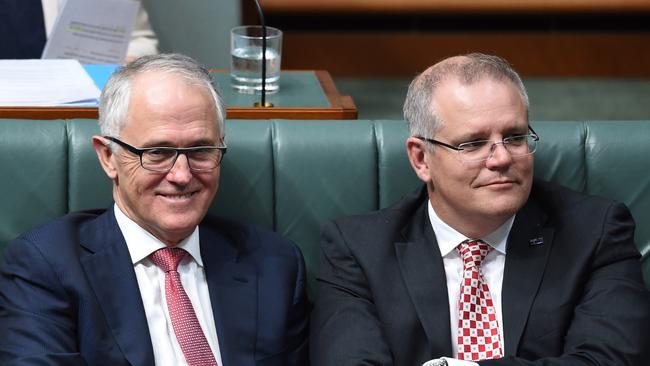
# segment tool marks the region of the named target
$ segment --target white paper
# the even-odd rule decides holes
[[[0,106],[33,106],[78,105],[97,104],[101,92],[77,60],[0,60]]]
[[[125,59],[137,13],[140,3],[129,0],[67,0],[60,11],[51,34],[47,42],[42,55],[42,59],[76,59],[85,64],[123,64]]]

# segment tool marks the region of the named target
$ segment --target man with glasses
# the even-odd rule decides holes
[[[304,261],[297,247],[274,233],[223,218],[206,215],[218,187],[221,162],[226,152],[224,124],[225,107],[207,71],[188,57],[173,54],[142,57],[120,69],[110,79],[102,93],[99,120],[101,134],[91,139],[101,166],[113,183],[114,205],[108,209],[74,213],[20,236],[7,248],[0,273],[0,364],[5,365],[292,365],[307,364],[308,303],[306,298]]]
[[[581,365],[646,365],[650,359],[650,300],[642,280],[638,252],[633,242],[634,224],[629,212],[623,204],[570,191],[566,188],[533,179],[533,153],[543,140],[528,123],[528,98],[520,77],[505,60],[480,53],[449,58],[427,69],[411,83],[403,110],[410,134],[406,142],[407,157],[424,187],[390,208],[371,214],[337,220],[324,227],[316,303],[312,314],[311,355],[312,366],[381,365],[409,366],[458,365],[576,366]]]

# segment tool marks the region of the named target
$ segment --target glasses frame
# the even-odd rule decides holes
[[[532,137],[535,142],[539,141],[539,136],[532,127],[528,125],[528,129],[531,133],[523,135],[518,135],[504,138],[500,141],[495,142],[491,140],[480,140],[483,141],[488,141],[492,142],[490,153],[487,158],[478,160],[465,160],[461,158],[463,161],[472,162],[480,162],[489,160],[492,156],[494,152],[494,147],[499,144],[502,144],[507,150],[508,140],[514,137],[524,136],[528,136]],[[446,148],[459,152],[459,153],[465,149],[460,146],[474,141],[470,141],[462,143],[457,146],[455,146],[433,139],[420,136],[413,136],[416,138],[421,140],[435,145],[439,145]],[[536,150],[527,154],[521,155],[514,155],[517,156],[524,156],[533,154]],[[508,150],[509,154],[511,152]]]
[[[185,155],[188,162],[189,169],[194,172],[208,172],[213,170],[220,166],[222,160],[227,151],[227,146],[201,146],[181,148],[169,147],[160,147],[138,148],[126,143],[115,137],[109,136],[102,136],[106,139],[119,145],[135,155],[139,157],[141,167],[146,170],[158,173],[167,173],[172,170],[180,154]],[[175,155],[169,168],[165,170],[157,170],[145,167],[142,158],[145,153],[153,150],[159,150],[174,151]],[[196,169],[192,167],[188,154],[200,150],[207,150],[205,149],[214,150],[218,150],[221,152],[221,156],[215,167],[210,169]]]

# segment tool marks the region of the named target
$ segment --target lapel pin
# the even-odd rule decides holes
[[[531,246],[542,245],[544,242],[543,237],[540,237],[536,238],[530,239],[529,244]]]

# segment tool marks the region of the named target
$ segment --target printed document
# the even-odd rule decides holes
[[[77,60],[0,60],[0,106],[42,106],[65,105],[97,105],[100,95],[100,91],[88,74]]]
[[[55,22],[53,30],[47,42],[42,55],[42,59],[77,59],[83,64],[123,64],[125,59],[137,13],[140,3],[130,0],[66,0]]]

